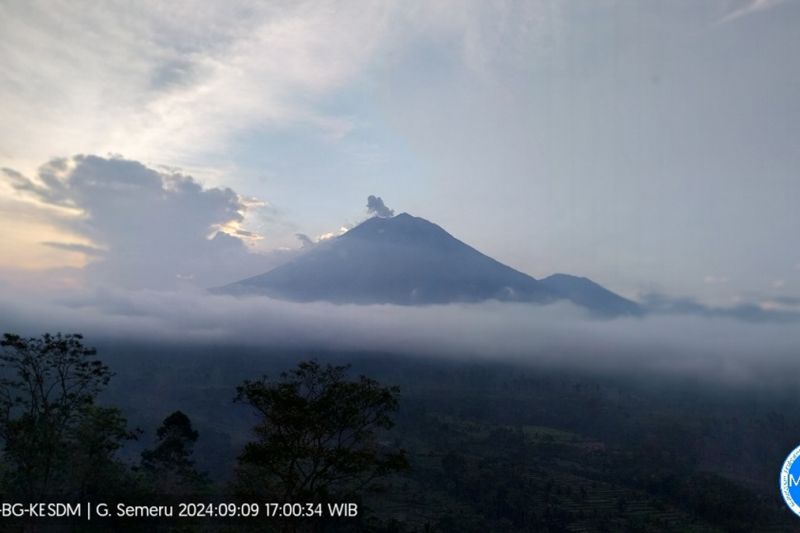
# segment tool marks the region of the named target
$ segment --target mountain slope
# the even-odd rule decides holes
[[[241,293],[263,293],[275,297],[298,301],[324,300],[339,303],[389,303],[405,305],[481,301],[489,299],[545,302],[554,300],[556,296],[531,277],[498,262],[457,240],[440,227],[423,219],[404,213],[391,218],[371,218],[339,237],[323,243],[297,259],[263,274],[224,287],[226,292]]]
[[[578,305],[606,315],[641,315],[642,311],[639,305],[612,292],[587,278],[558,273],[540,280],[540,283],[556,293]]]
[[[636,314],[639,306],[586,279],[563,275],[556,275],[541,281],[492,259],[455,238],[437,225],[426,220],[404,213],[390,218],[371,218],[341,236],[320,244],[307,253],[268,272],[223,287],[218,291],[234,294],[264,294],[277,298],[295,301],[327,301],[336,303],[420,305],[491,300],[546,303],[566,298],[601,315]]]

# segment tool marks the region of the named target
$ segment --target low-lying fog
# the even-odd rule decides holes
[[[790,379],[800,368],[800,328],[796,322],[748,322],[726,317],[650,314],[642,318],[595,319],[577,307],[562,303],[542,306],[493,302],[474,304],[415,307],[384,305],[337,305],[325,303],[292,303],[261,297],[238,298],[193,290],[169,292],[143,290],[97,289],[41,293],[7,290],[0,305],[0,330],[30,335],[55,331],[84,333],[88,342],[134,339],[155,342],[369,351],[572,366],[616,372],[637,370],[694,375],[737,384],[754,380]]]

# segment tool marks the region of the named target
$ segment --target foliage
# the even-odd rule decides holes
[[[268,494],[282,501],[324,501],[333,497],[347,498],[364,489],[378,488],[374,482],[380,478],[409,467],[404,451],[391,451],[378,440],[379,432],[393,427],[392,415],[397,409],[398,388],[381,386],[378,382],[363,376],[353,381],[346,379],[346,366],[322,366],[315,361],[301,362],[295,370],[281,374],[281,380],[271,381],[266,377],[256,381],[246,381],[238,387],[236,400],[252,407],[260,417],[254,429],[257,440],[247,444],[239,458],[239,479],[241,491],[253,493]]]
[[[21,498],[40,498],[70,492],[84,492],[97,485],[104,472],[103,467],[116,466],[113,457],[122,442],[135,436],[125,429],[125,422],[117,409],[101,409],[94,406],[95,398],[107,385],[112,375],[107,366],[95,358],[96,350],[83,345],[81,334],[45,334],[38,338],[23,338],[17,335],[5,334],[1,342],[0,365],[0,436],[3,440],[5,465],[4,479],[5,487]]]
[[[176,411],[164,419],[157,431],[157,446],[151,450],[145,450],[141,455],[141,469],[152,487],[160,494],[195,494],[207,490],[208,482],[206,476],[196,470],[192,457],[194,444],[198,439],[198,432],[194,430],[188,416],[180,411]]]
[[[128,466],[117,459],[117,453],[127,441],[136,439],[139,431],[130,431],[127,427],[127,422],[119,409],[111,407],[101,407],[92,405],[85,410],[74,432],[74,439],[68,447],[70,454],[66,468],[70,472],[74,483],[71,493],[76,494],[82,500],[99,495],[108,498],[115,495],[130,496],[132,491],[136,490],[129,475]]]

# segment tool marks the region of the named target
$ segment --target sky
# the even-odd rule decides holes
[[[0,156],[0,287],[68,286],[90,282],[143,290],[217,285],[261,272],[367,218],[367,197],[381,197],[387,211],[406,212],[431,220],[484,253],[536,277],[562,272],[586,276],[630,298],[657,293],[723,306],[748,302],[781,307],[800,303],[799,197],[800,81],[800,0],[571,1],[229,2],[6,1],[0,2]]]

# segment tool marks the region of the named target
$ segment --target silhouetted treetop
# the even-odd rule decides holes
[[[245,491],[267,493],[287,501],[319,501],[335,495],[342,496],[371,487],[373,481],[392,472],[408,468],[404,452],[392,451],[378,441],[379,432],[393,427],[393,413],[397,410],[399,388],[383,386],[376,381],[364,376],[351,380],[347,378],[347,366],[321,365],[315,361],[301,362],[294,370],[282,373],[279,380],[271,380],[266,377],[253,381],[246,381],[237,388],[236,400],[254,408],[260,417],[253,431],[258,439],[247,444],[240,458],[240,480]]]

